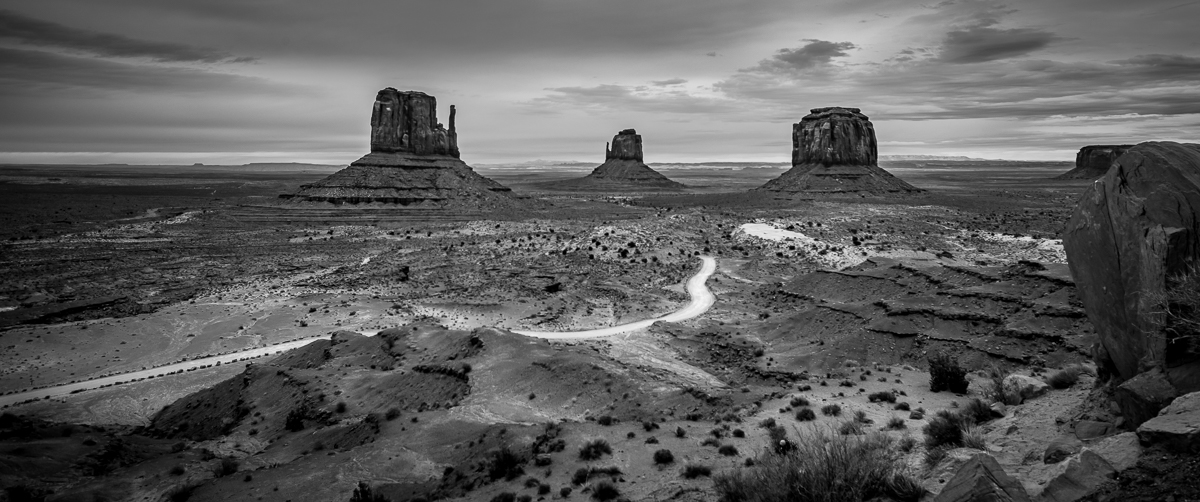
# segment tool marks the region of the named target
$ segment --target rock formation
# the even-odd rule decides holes
[[[507,187],[476,173],[460,160],[455,126],[456,110],[451,106],[448,130],[437,122],[435,97],[416,91],[401,92],[387,87],[378,93],[372,109],[370,152],[346,168],[318,182],[301,186],[297,193],[280,196],[286,199],[303,202],[327,202],[336,204],[385,203],[426,208],[483,209],[511,208],[523,204]]]
[[[1200,362],[1193,341],[1186,337],[1169,339],[1164,332],[1163,296],[1173,285],[1173,280],[1200,260],[1200,145],[1169,142],[1147,142],[1135,146],[1117,159],[1107,173],[1089,187],[1077,205],[1065,231],[1064,246],[1079,295],[1100,341],[1095,351],[1098,366],[1122,383],[1115,394],[1129,425],[1134,426],[1156,413],[1162,402],[1180,394],[1200,390]]]
[[[877,144],[873,126],[867,117],[856,108],[828,107],[814,109],[798,123],[793,125],[792,169],[763,185],[760,190],[798,193],[880,193],[915,192],[919,190],[877,166]]]
[[[1075,179],[1095,179],[1104,175],[1116,159],[1134,146],[1132,145],[1091,145],[1081,148],[1076,157],[1075,168],[1055,178],[1060,180]]]
[[[1008,475],[995,459],[986,453],[978,453],[962,466],[933,500],[937,502],[993,501],[998,502],[1029,502],[1030,498],[1019,481]]]
[[[670,179],[646,165],[643,160],[642,137],[633,129],[625,129],[615,135],[610,145],[606,145],[605,162],[596,168],[588,175],[582,178],[545,183],[540,186],[552,189],[597,191],[677,191],[687,187]]]

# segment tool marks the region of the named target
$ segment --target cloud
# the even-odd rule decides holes
[[[706,53],[706,56],[711,57],[717,57],[719,54],[717,52],[713,51],[711,52]]]
[[[264,79],[183,67],[166,67],[158,65],[139,65],[107,60],[69,56],[50,52],[0,47],[0,96],[27,95],[41,95],[48,89],[96,89],[138,92],[175,92],[219,94],[230,92],[295,94],[299,86],[276,84]]]
[[[673,78],[665,80],[657,81],[651,81],[652,84],[656,86],[668,86],[679,85],[687,82],[687,79],[677,78]]]
[[[848,57],[848,50],[857,49],[856,45],[850,42],[834,42],[811,39],[804,39],[809,43],[801,47],[780,49],[770,58],[760,61],[759,65],[751,70],[774,72],[779,71],[790,71],[805,70],[816,67],[829,65],[835,57]]]
[[[211,63],[222,62],[241,63],[254,61],[254,58],[235,56],[226,52],[182,44],[141,40],[118,35],[69,27],[56,23],[33,18],[8,10],[0,9],[0,38],[10,39],[29,46],[53,48],[105,57],[147,58],[162,62],[194,62]]]
[[[977,63],[1023,56],[1043,48],[1061,38],[1048,32],[1027,28],[997,29],[980,25],[948,32],[942,41],[939,60],[950,63]]]
[[[736,111],[738,107],[732,101],[715,96],[697,95],[682,89],[661,89],[642,86],[631,86],[611,84],[602,84],[591,87],[562,87],[545,89],[549,94],[532,100],[528,103],[530,111],[536,113],[546,113],[552,110],[563,109],[601,109],[646,112],[687,114],[726,113]]]

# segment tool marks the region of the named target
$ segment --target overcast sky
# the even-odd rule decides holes
[[[1017,159],[1071,159],[1081,145],[1152,140],[1200,141],[1200,1],[1052,0],[918,2],[903,0],[362,0],[339,2],[306,0],[16,0],[0,11],[0,162],[240,163],[257,161],[350,162],[368,150],[369,115],[376,91],[387,86],[436,95],[442,122],[455,103],[462,158],[471,164],[546,159],[602,162],[604,144],[620,129],[635,128],[643,135],[647,162],[724,160],[785,161],[790,158],[790,127],[815,106],[858,106],[875,124],[881,155],[934,154]]]

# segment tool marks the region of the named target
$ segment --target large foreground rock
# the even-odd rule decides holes
[[[1158,368],[1154,368],[1124,382],[1114,390],[1114,399],[1120,408],[1123,416],[1128,424],[1135,427],[1156,416],[1161,409],[1168,404],[1178,395],[1175,388],[1168,380],[1164,372]]]
[[[583,178],[545,183],[541,187],[553,189],[613,192],[636,191],[682,191],[686,186],[670,179],[646,165],[643,160],[643,138],[633,129],[624,129],[614,136],[610,146],[606,145],[605,162]]]
[[[793,125],[792,169],[763,185],[760,190],[795,193],[892,193],[915,192],[919,190],[877,166],[877,142],[873,126],[867,117],[857,108],[827,107],[814,109],[798,123]]]
[[[1031,500],[1020,482],[1006,473],[996,460],[986,453],[979,453],[966,462],[935,498],[933,502],[1027,502]]]
[[[1162,306],[1156,299],[1166,291],[1168,279],[1182,273],[1200,257],[1200,145],[1169,142],[1147,142],[1135,146],[1119,157],[1105,175],[1086,190],[1068,223],[1064,238],[1064,245],[1077,290],[1101,344],[1099,366],[1123,381],[1151,368],[1163,368],[1167,381],[1181,393],[1200,390],[1200,363],[1185,343],[1168,343],[1162,332],[1163,321]]]
[[[1081,148],[1076,157],[1075,168],[1055,178],[1056,179],[1095,179],[1104,175],[1116,160],[1134,145],[1090,145]]]
[[[381,203],[423,208],[474,211],[508,209],[527,206],[530,202],[520,200],[506,187],[475,172],[460,159],[455,124],[456,109],[451,105],[448,129],[436,121],[436,98],[417,91],[402,92],[387,87],[378,93],[372,108],[371,123],[371,152],[354,162],[350,166],[315,183],[301,186],[298,192],[280,196],[298,202],[324,202],[336,204]]]
[[[1078,455],[1068,460],[1066,470],[1047,484],[1041,495],[1041,499],[1050,502],[1074,502],[1090,494],[1103,484],[1113,478],[1117,471],[1103,458],[1095,452],[1085,449]]]
[[[1149,445],[1161,444],[1168,449],[1182,453],[1200,453],[1200,392],[1194,392],[1177,398],[1167,406],[1155,417],[1143,423],[1137,430],[1138,439]]]

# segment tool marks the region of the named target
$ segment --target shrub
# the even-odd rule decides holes
[[[542,483],[538,479],[534,477],[529,477],[524,483],[525,488],[533,488],[538,486]]]
[[[658,422],[648,421],[643,421],[642,424],[644,431],[649,432],[656,430],[660,428]]]
[[[920,410],[915,410],[910,413],[909,419],[914,420],[920,420],[924,419],[924,412]]]
[[[731,433],[733,437],[738,438],[744,438],[745,436],[745,432],[741,429],[734,429]]]
[[[572,492],[572,488],[568,486],[561,488],[559,493],[562,498],[568,498]]]
[[[688,479],[693,479],[702,476],[711,476],[711,468],[708,466],[697,464],[687,464],[682,472],[682,476]]]
[[[213,468],[214,477],[223,477],[235,473],[239,468],[239,462],[232,458],[222,458]]]
[[[841,407],[837,404],[830,404],[822,407],[821,410],[824,415],[831,416],[837,416],[841,414]]]
[[[654,452],[653,459],[656,465],[670,464],[674,462],[674,457],[672,452],[668,449],[661,449]]]
[[[516,494],[511,492],[503,492],[495,496],[490,499],[490,502],[516,502]]]
[[[347,404],[343,401],[341,401],[336,404],[335,411],[338,413],[345,413],[347,410]]]
[[[962,394],[966,393],[969,383],[965,378],[966,372],[958,363],[957,359],[950,355],[942,352],[935,352],[928,357],[931,378],[930,383],[931,391],[936,392],[947,390],[957,394]]]
[[[610,481],[605,480],[598,482],[591,487],[592,497],[597,500],[604,501],[613,500],[620,496],[620,490]]]
[[[1046,383],[1056,389],[1066,389],[1072,387],[1078,380],[1080,375],[1087,370],[1081,365],[1073,365],[1062,369],[1054,373],[1045,379]]]
[[[597,419],[597,423],[603,426],[611,426],[614,422],[614,418],[609,415],[603,415]]]
[[[896,402],[896,395],[889,391],[880,391],[868,395],[869,402],[885,402],[892,403]]]
[[[979,398],[972,398],[963,409],[959,412],[967,420],[977,424],[987,422],[993,418],[990,406]]]
[[[1012,373],[999,365],[990,365],[987,370],[986,375],[988,379],[987,386],[984,390],[984,395],[993,401],[1002,403],[1008,405],[1016,405],[1021,404],[1022,398],[1016,390],[1006,391],[1002,382]]]
[[[1165,317],[1162,332],[1166,337],[1169,353],[1200,355],[1200,260],[1192,260],[1182,271],[1167,278],[1164,292],[1149,295],[1148,304],[1160,306]]]
[[[801,502],[823,502],[892,499],[900,501],[918,500],[924,491],[909,474],[902,455],[894,447],[894,440],[884,434],[876,433],[864,436],[830,436],[822,431],[799,437],[794,450],[781,454],[761,456],[753,465],[720,474],[714,478],[714,487],[724,502],[750,502],[783,500]]]
[[[897,445],[897,448],[900,452],[907,453],[911,452],[914,448],[916,444],[916,439],[906,434],[899,442]]]
[[[865,424],[870,424],[874,421],[868,418],[867,419],[865,412],[862,410],[856,410],[854,414],[854,421],[858,423]]]
[[[790,405],[794,408],[796,408],[810,405],[809,401],[803,397],[795,397],[790,400]]]
[[[385,420],[390,421],[397,419],[401,415],[401,411],[396,407],[392,407],[387,410],[385,414]]]
[[[947,453],[951,448],[947,446],[940,446],[927,449],[924,456],[924,463],[931,468],[939,464],[947,455]]]
[[[838,430],[841,435],[861,435],[863,432],[862,424],[854,420],[847,420],[840,425]]]
[[[676,428],[675,435],[678,438],[682,438],[686,436],[686,432],[681,426]]]
[[[816,415],[814,411],[810,408],[801,408],[796,414],[795,418],[799,421],[811,421],[816,419]]]
[[[905,402],[899,402],[901,403],[897,403],[894,407],[895,410],[904,411],[908,411],[911,409],[909,403]]]
[[[906,423],[902,418],[898,417],[893,417],[886,423],[886,428],[892,430],[898,430],[906,428]]]
[[[776,425],[776,422],[774,418],[767,418],[759,422],[759,426],[766,429],[770,429]]]
[[[986,451],[986,441],[983,432],[977,427],[967,426],[962,433],[962,446],[969,448]]]
[[[584,468],[578,468],[573,474],[572,479],[572,483],[576,485],[581,485],[587,482],[589,475],[588,469]]]
[[[932,449],[943,445],[956,446],[962,446],[964,420],[960,415],[943,410],[937,413],[923,428],[926,447]]]
[[[656,437],[652,436],[646,438],[645,443],[648,444],[658,444],[659,442]]]
[[[725,456],[735,456],[739,453],[736,447],[732,445],[723,445],[718,448],[718,453]]]
[[[170,469],[169,474],[176,476],[183,475],[185,472],[185,468],[181,465],[175,465]]]
[[[701,444],[701,446],[707,446],[720,447],[721,443],[718,439],[714,438],[706,438]]]
[[[604,455],[612,453],[612,448],[606,440],[601,439],[598,439],[585,443],[579,452],[579,459],[587,461],[598,459]]]

